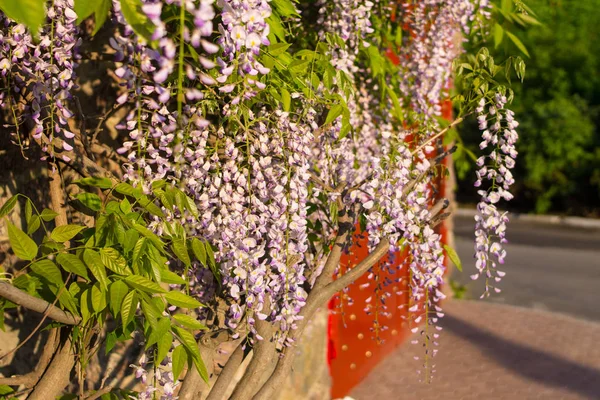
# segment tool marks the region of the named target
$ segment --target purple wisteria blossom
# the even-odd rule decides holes
[[[462,51],[457,40],[462,32],[468,33],[470,29],[469,23],[475,14],[475,6],[471,0],[454,0],[450,1],[432,0],[413,3],[404,2],[400,7],[402,21],[408,26],[409,33],[400,49],[401,71],[401,90],[408,100],[408,105],[427,120],[440,115],[441,111],[440,103],[444,96],[444,92],[447,88],[452,62]],[[435,23],[431,23],[431,18],[435,18]]]
[[[509,190],[514,181],[511,169],[514,168],[517,155],[515,144],[518,138],[516,130],[518,123],[514,118],[514,113],[505,107],[507,99],[503,93],[499,92],[488,101],[483,97],[477,108],[479,127],[482,132],[483,140],[480,145],[481,150],[491,148],[491,152],[477,160],[477,180],[474,185],[480,188],[484,180],[490,182],[490,188],[478,192],[482,197],[477,207],[478,213],[475,217],[476,224],[475,229],[475,253],[477,273],[470,277],[475,280],[484,275],[486,281],[486,289],[482,297],[489,296],[491,289],[500,293],[499,288],[494,285],[506,275],[503,271],[497,270],[498,264],[503,264],[506,256],[506,250],[502,247],[506,241],[506,225],[508,221],[507,212],[500,212],[497,208],[498,202],[502,200],[510,201],[513,197]]]
[[[69,107],[72,99],[71,91],[75,88],[75,70],[79,56],[78,47],[82,40],[78,38],[78,29],[75,24],[77,16],[73,10],[73,0],[54,0],[47,11],[47,17],[53,24],[44,24],[38,33],[38,40],[33,40],[32,36],[22,24],[17,24],[0,14],[0,22],[3,26],[3,33],[0,42],[0,69],[2,76],[9,78],[7,89],[16,95],[24,98],[31,97],[31,101],[24,106],[23,115],[34,123],[33,138],[39,141],[44,152],[51,157],[59,157],[68,162],[69,158],[63,151],[73,150],[73,133],[69,131],[68,121],[73,115]],[[19,107],[15,99],[8,99],[8,106],[15,110]],[[7,103],[6,95],[3,90],[0,102],[3,106]]]
[[[267,74],[269,70],[258,61],[261,46],[266,46],[270,44],[267,37],[271,29],[266,20],[272,13],[268,0],[258,0],[254,1],[244,0],[240,1],[218,0],[217,4],[221,9],[222,22],[218,27],[220,35],[218,42],[222,49],[222,54],[218,61],[221,75],[216,80],[221,83],[231,82],[226,86],[228,89],[227,93],[231,92],[245,76],[251,76],[256,78],[243,80],[244,84],[243,94],[248,98],[253,96],[256,89],[261,89],[258,84],[259,75]]]

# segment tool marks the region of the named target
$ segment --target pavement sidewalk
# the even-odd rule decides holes
[[[440,339],[439,353],[435,359],[436,371],[432,384],[420,383],[416,370],[419,365],[412,357],[423,354],[423,346],[406,343],[376,367],[362,383],[351,392],[350,396],[357,400],[383,399],[398,400],[424,400],[435,399],[454,400],[489,399],[493,400],[562,399],[575,400],[600,398],[600,324],[574,318],[560,314],[477,301],[449,300],[444,303],[446,314],[442,321],[443,330]]]

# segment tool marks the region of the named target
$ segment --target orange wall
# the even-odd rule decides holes
[[[369,279],[367,273],[348,288],[347,292],[336,295],[330,302],[329,335],[329,346],[328,357],[332,379],[332,395],[333,399],[344,397],[383,359],[406,340],[410,332],[406,319],[407,315],[408,293],[407,288],[408,272],[406,266],[393,274],[377,265],[373,269],[374,279]],[[367,238],[357,230],[355,234],[355,245],[348,254],[341,259],[341,273],[351,268],[367,256]],[[446,100],[443,104],[443,116],[449,120],[452,115],[452,103]],[[445,197],[449,188],[444,180],[437,182],[440,195]],[[442,236],[442,242],[447,243],[448,232],[444,223],[438,229]],[[389,292],[393,295],[385,300],[385,305],[380,302],[381,291]],[[398,254],[393,266],[398,266],[404,258],[402,253]],[[385,306],[389,315],[383,317],[375,310],[381,310]],[[384,286],[387,277],[393,283]],[[370,310],[364,310],[368,303]],[[366,302],[369,297],[371,302]]]

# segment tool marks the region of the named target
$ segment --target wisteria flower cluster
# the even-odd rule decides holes
[[[357,278],[335,287],[355,271],[339,264],[359,235],[368,235],[368,249],[379,258],[360,271],[376,281],[381,270],[406,270],[394,282],[388,281],[375,292],[376,313],[390,314],[386,302],[392,285],[406,278],[411,302],[405,305],[412,328],[427,337],[426,369],[437,344],[446,261],[439,231],[440,211],[448,205],[437,194],[440,160],[447,155],[438,121],[442,99],[448,96],[453,61],[463,55],[462,42],[477,18],[490,19],[489,2],[464,0],[392,3],[366,0],[337,0],[297,5],[287,0],[111,0],[107,29],[114,62],[109,68],[117,107],[125,110],[117,127],[122,134],[118,151],[122,177],[92,183],[136,200],[116,205],[100,200],[94,207],[133,218],[126,233],[114,230],[114,248],[99,259],[111,271],[123,275],[125,260],[114,255],[116,247],[136,260],[130,269],[137,278],[125,278],[142,307],[122,310],[124,330],[137,314],[143,317],[136,329],[144,333],[147,346],[138,362],[130,366],[144,387],[138,398],[173,399],[194,389],[178,382],[183,351],[202,372],[196,343],[211,342],[224,331],[230,339],[241,339],[242,350],[257,349],[272,343],[274,373],[261,390],[263,398],[271,398],[279,368],[289,368],[290,349],[326,293],[330,297]],[[72,133],[68,127],[86,116],[74,116],[79,37],[90,33],[78,28],[73,0],[54,0],[49,7],[46,22],[36,34],[1,14],[0,73],[8,89],[1,92],[1,107],[11,111],[13,126],[22,127],[26,119],[33,124],[32,138],[41,145],[45,159],[70,163],[72,157],[86,151],[86,131]],[[492,149],[478,160],[477,186],[490,182],[488,190],[482,190],[476,229],[477,274],[499,282],[504,273],[495,269],[507,256],[503,247],[507,217],[496,208],[499,200],[510,200],[518,125],[507,105],[506,90],[490,80],[486,92],[469,86],[469,99],[460,117],[476,112],[482,132],[481,150]],[[170,294],[170,306],[155,309],[151,303]],[[137,262],[145,257],[155,263],[145,272]],[[166,283],[183,298],[166,292],[158,283]],[[408,247],[408,256],[399,264],[395,257]],[[100,273],[97,283],[107,286]],[[86,166],[95,160],[83,156]],[[146,210],[143,219],[135,210]]]
[[[260,63],[258,59],[260,54],[261,46],[265,46],[270,44],[268,37],[270,31],[267,20],[271,14],[271,8],[268,0],[250,1],[235,1],[221,0],[218,5],[221,9],[222,24],[219,25],[220,36],[218,42],[222,49],[222,58],[218,59],[221,75],[216,79],[221,83],[230,82],[218,88],[221,93],[231,93],[242,80],[244,84],[242,95],[247,99],[254,96],[254,92],[265,87],[259,79],[259,75],[268,73],[269,69]],[[234,105],[241,100],[237,95],[232,101]]]
[[[35,39],[25,26],[14,22],[0,14],[3,33],[0,42],[1,49],[0,72],[6,80],[7,89],[31,100],[18,104],[14,98],[6,97],[4,91],[0,102],[10,110],[13,115],[22,115],[30,120],[34,125],[32,138],[40,143],[42,149],[52,157],[61,157],[66,163],[70,161],[69,155],[60,153],[72,150],[74,134],[69,130],[68,121],[75,114],[70,110],[72,98],[71,92],[75,87],[75,69],[77,65],[77,46],[82,42],[78,37],[78,29],[75,24],[77,16],[73,10],[73,0],[55,0],[47,11],[52,23],[43,27]],[[18,130],[22,120],[13,121],[16,130],[12,132],[16,142],[20,141]]]
[[[475,3],[469,0],[455,1],[438,1],[405,2],[400,5],[401,20],[408,25],[406,43],[400,50],[401,65],[404,70],[400,88],[413,110],[427,119],[440,115],[441,111],[440,103],[448,86],[452,62],[461,52],[460,42],[457,43],[457,38],[462,38],[470,31],[470,22],[475,14]],[[431,18],[435,18],[435,23],[431,23]]]
[[[507,213],[498,211],[497,205],[501,199],[508,201],[514,197],[509,190],[514,181],[511,171],[514,167],[517,154],[515,146],[519,134],[515,130],[519,123],[514,118],[514,113],[505,107],[508,98],[499,91],[488,101],[483,97],[477,108],[479,127],[483,132],[480,147],[483,150],[491,148],[490,154],[480,157],[477,161],[477,180],[474,185],[479,188],[484,180],[490,182],[489,188],[478,192],[482,197],[477,207],[479,214],[475,216],[476,224],[476,245],[475,243],[477,273],[471,277],[476,280],[481,275],[486,277],[486,291],[482,296],[489,296],[490,289],[500,292],[499,288],[495,286],[495,282],[499,282],[506,273],[496,269],[497,264],[503,264],[506,256],[506,250],[502,247],[506,240],[506,225],[508,221]]]

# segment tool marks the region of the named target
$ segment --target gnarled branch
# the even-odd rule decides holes
[[[69,325],[77,325],[81,319],[49,303],[42,299],[34,297],[26,293],[6,282],[0,282],[0,296],[3,297],[12,302],[28,309],[43,314],[47,314],[48,317],[58,322]]]
[[[45,369],[46,369],[54,353],[58,336],[58,329],[55,328],[50,330],[48,337],[42,351],[38,362],[34,370],[26,374],[18,376],[0,378],[0,385],[20,386],[22,385],[26,388],[32,388],[37,383]]]
[[[304,318],[298,322],[297,329],[291,332],[290,335],[294,340],[300,337],[309,320],[313,317],[318,308],[322,306],[337,292],[350,284],[357,279],[380,260],[389,250],[390,242],[384,239],[379,244],[365,259],[354,268],[341,277],[318,290],[311,292],[304,307],[299,314]],[[252,398],[256,400],[269,400],[277,397],[276,395],[284,380],[288,375],[294,361],[296,351],[289,350],[294,348],[288,347],[283,350],[284,356],[280,358],[273,373],[257,394]],[[341,255],[336,257],[338,265]]]
[[[221,400],[225,399],[226,393],[234,377],[242,363],[244,358],[243,340],[238,345],[227,361],[221,372],[215,382],[206,400]]]
[[[50,364],[28,398],[28,400],[44,400],[56,398],[70,382],[70,374],[75,364],[75,355],[72,350],[72,342],[69,339],[65,340],[60,349],[55,355]]]
[[[277,363],[277,355],[276,342],[273,337],[274,325],[270,322],[260,320],[256,322],[256,328],[259,335],[263,337],[263,340],[257,341],[254,345],[252,352],[252,358],[244,374],[238,384],[229,400],[243,400],[251,398],[260,388],[272,373]],[[265,306],[269,306],[267,302]]]
[[[214,367],[213,363],[215,350],[222,343],[229,339],[229,333],[225,331],[222,331],[214,335],[206,335],[198,341],[198,345],[202,359],[206,367],[209,377],[213,373]],[[206,385],[199,374],[196,368],[190,368],[187,373],[184,380],[178,395],[179,400],[195,400],[200,398],[203,390],[206,389]]]

